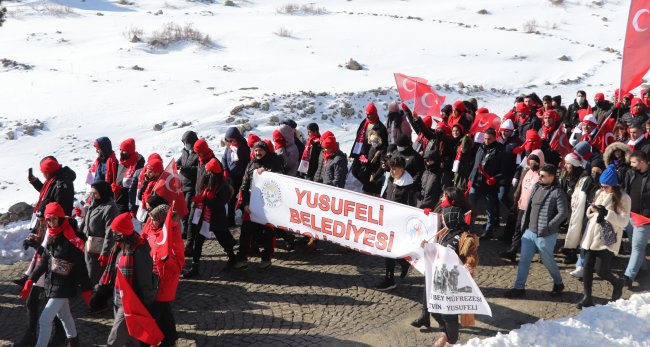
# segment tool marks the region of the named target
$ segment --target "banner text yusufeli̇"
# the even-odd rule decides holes
[[[295,188],[297,204],[306,208],[317,208],[324,212],[329,212],[346,218],[346,222],[325,217],[319,217],[309,212],[292,208],[289,209],[289,226],[285,226],[266,224],[268,226],[319,239],[318,234],[299,229],[304,226],[311,230],[322,233],[323,240],[337,243],[347,247],[336,239],[345,240],[377,249],[381,251],[391,252],[395,233],[394,231],[384,232],[355,225],[353,220],[374,224],[380,227],[383,226],[384,206],[380,204],[379,208],[349,200],[342,199],[301,189]],[[371,253],[352,247],[354,250],[367,254]],[[332,238],[326,236],[331,234]]]

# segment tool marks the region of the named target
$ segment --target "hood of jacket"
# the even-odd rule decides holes
[[[283,124],[278,127],[279,131],[284,138],[285,140],[285,147],[287,147],[295,145],[295,139],[293,130],[289,125]]]
[[[231,127],[226,130],[225,137],[227,139],[235,139],[241,144],[246,144],[247,142],[242,135],[237,127]]]
[[[191,144],[193,146],[196,141],[198,140],[198,138],[197,134],[193,131],[189,130],[191,131],[186,131],[182,136],[181,140],[185,143]]]
[[[107,137],[100,137],[96,139],[96,141],[101,153],[101,158],[105,160],[106,159],[110,156],[113,151],[111,142],[109,138]]]
[[[630,157],[632,152],[630,148],[627,144],[620,142],[615,142],[607,146],[604,153],[604,158],[605,166],[607,167],[614,161],[613,155],[616,150],[622,150],[625,155],[625,163],[629,165]]]

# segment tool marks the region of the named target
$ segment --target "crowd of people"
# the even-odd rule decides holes
[[[164,173],[163,159],[156,152],[146,158],[137,151],[135,139],[122,140],[116,153],[109,137],[98,137],[94,143],[98,156],[89,169],[90,195],[82,202],[75,201],[74,172],[49,155],[39,162],[44,183],[29,171],[28,180],[39,193],[32,232],[23,245],[36,251],[21,283],[28,313],[27,331],[17,346],[46,346],[50,342],[80,345],[68,302],[79,290],[92,312],[113,308],[115,321],[107,341],[108,347],[138,344],[127,330],[121,292],[116,286],[116,277],[124,277],[165,334],[161,346],[173,346],[178,338],[172,308],[180,278],[199,277],[202,251],[205,240],[214,235],[227,256],[225,271],[245,271],[252,253],[262,257],[256,269],[262,272],[271,266],[277,238],[283,238],[288,252],[298,245],[314,249],[316,240],[273,229],[250,220],[250,205],[253,172],[270,171],[345,189],[347,177],[352,174],[361,184],[363,193],[440,214],[444,229],[439,242],[455,250],[472,273],[476,270],[478,237],[484,240],[498,238],[511,246],[499,255],[515,263],[519,253],[518,272],[507,298],[524,298],[526,281],[533,256],[538,251],[553,280],[551,295],[562,295],[564,284],[555,259],[558,233],[567,233],[561,251],[566,263],[577,264],[571,275],[583,278],[584,296],[577,307],[592,307],[593,272],[612,284],[612,301],[621,297],[624,286],[631,287],[645,260],[645,247],[650,237],[649,139],[650,91],[643,90],[640,99],[631,94],[613,95],[611,103],[599,92],[590,104],[584,91],[578,91],[574,102],[566,108],[559,97],[529,95],[517,97],[511,110],[477,132],[475,125],[490,111],[471,99],[443,106],[440,117],[414,115],[406,104],[391,103],[384,123],[374,103],[368,105],[349,154],[343,153],[332,131],[321,132],[317,123],[308,124],[306,139],[291,119],[284,120],[267,140],[251,132],[246,137],[234,126],[225,132],[225,151],[220,160],[206,140],[190,130],[182,135],[183,150],[176,162],[188,213],[182,216],[153,188]],[[395,267],[399,263],[404,278],[411,265],[403,259],[385,259],[386,273],[376,286],[377,291],[396,288]],[[458,315],[434,315],[445,331],[436,343],[442,346],[458,342]],[[471,233],[472,222],[460,217],[484,204],[488,221],[478,236]],[[621,251],[632,252],[623,278],[615,277],[611,271],[612,259]],[[159,240],[168,215],[174,216],[167,230],[170,253],[160,251]],[[430,325],[430,316],[424,305],[422,316],[411,324],[417,327]],[[233,236],[237,209],[243,212],[239,240]],[[626,236],[632,249],[620,246]]]

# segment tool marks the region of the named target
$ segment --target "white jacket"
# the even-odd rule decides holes
[[[564,248],[568,248],[572,249],[577,248],[580,242],[584,227],[586,206],[587,204],[587,195],[582,188],[587,178],[586,176],[579,179],[571,197],[570,206],[571,213],[564,245]]]
[[[600,234],[600,228],[596,222],[598,215],[597,211],[593,212],[588,209],[586,215],[589,220],[581,243],[581,247],[586,250],[602,250],[607,249],[617,255],[620,247],[623,229],[627,226],[630,217],[631,203],[631,199],[628,194],[622,192],[618,211],[613,210],[612,194],[608,194],[601,190],[598,192],[593,204],[596,205],[603,205],[608,211],[605,220],[609,221],[617,235],[617,241],[613,244],[606,247],[603,243]]]

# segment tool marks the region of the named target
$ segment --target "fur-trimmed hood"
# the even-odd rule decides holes
[[[614,142],[606,147],[604,154],[604,160],[606,168],[612,163],[613,159],[613,155],[614,151],[619,150],[623,151],[625,154],[625,160],[626,164],[630,164],[630,157],[632,152],[630,148],[627,144],[620,142]]]

